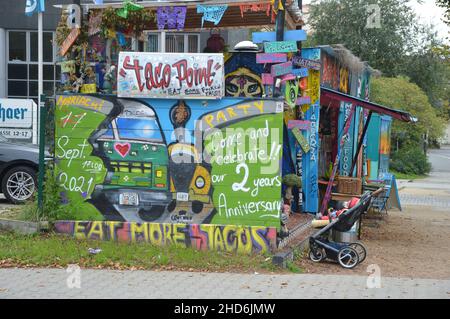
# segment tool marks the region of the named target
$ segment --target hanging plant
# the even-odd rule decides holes
[[[57,89],[59,90],[64,91],[72,91],[74,87],[74,83],[81,83],[86,77],[85,70],[89,67],[89,63],[86,60],[87,51],[89,47],[88,24],[84,22],[80,29],[80,34],[70,48],[62,58],[66,61],[74,61],[75,68],[67,74],[67,82]],[[67,25],[67,14],[63,13],[62,15],[56,31],[56,43],[60,48],[71,32],[72,30]]]
[[[126,18],[118,14],[122,13],[122,8],[116,9],[111,7],[107,7],[103,12],[103,16],[101,26],[103,36],[107,38],[111,38],[116,32],[120,32],[125,34],[134,36],[139,37],[142,33],[149,25],[153,21],[155,20],[155,15],[151,10],[144,9],[137,11],[128,11]]]

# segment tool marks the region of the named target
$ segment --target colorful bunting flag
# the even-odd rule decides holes
[[[163,31],[167,23],[169,30],[177,29],[179,31],[184,29],[185,22],[187,10],[187,6],[178,6],[174,7],[158,7],[157,12],[157,21],[158,29]]]
[[[224,14],[228,7],[228,5],[221,5],[217,6],[211,5],[197,5],[197,13],[201,13],[203,14],[202,19],[202,29],[205,21],[213,22],[216,27],[220,22]]]
[[[128,17],[129,12],[135,11],[139,11],[144,9],[144,7],[135,3],[130,0],[126,0],[124,3],[123,8],[122,8],[117,11],[117,15],[125,19],[129,18]]]

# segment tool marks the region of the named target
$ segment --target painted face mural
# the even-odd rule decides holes
[[[251,71],[246,68],[240,68],[236,71],[226,75],[225,79],[226,83],[226,95],[232,97],[258,97],[262,96],[263,92],[263,88],[262,83],[260,76],[251,73]]]
[[[280,167],[283,119],[283,103],[270,100],[245,100],[229,99],[205,101],[197,100],[144,100],[82,95],[57,96],[55,147],[57,179],[62,189],[61,197],[66,204],[74,205],[79,213],[79,220],[92,219],[105,221],[236,225],[276,227],[280,225],[281,174]]]
[[[251,98],[262,97],[264,92],[262,82],[261,75],[264,71],[263,64],[256,64],[256,53],[252,52],[235,52],[225,57],[225,74],[226,96],[231,97],[247,97]]]

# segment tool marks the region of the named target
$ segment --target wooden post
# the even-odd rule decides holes
[[[276,19],[276,40],[279,41],[283,41],[284,39],[285,19],[285,8],[286,0],[285,0],[279,0],[275,1],[275,6],[278,7],[280,2],[280,1],[283,6],[283,10],[278,10],[277,16]],[[273,86],[273,97],[279,97],[281,94],[280,90],[277,89],[276,84],[276,80]]]

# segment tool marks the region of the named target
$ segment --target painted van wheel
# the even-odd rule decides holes
[[[176,209],[176,200],[172,200],[167,207],[168,212],[171,213]]]
[[[151,222],[155,221],[161,217],[164,213],[165,209],[165,207],[160,205],[156,205],[149,208],[151,209],[145,210],[143,209],[138,212],[139,217],[144,221],[147,222]]]

